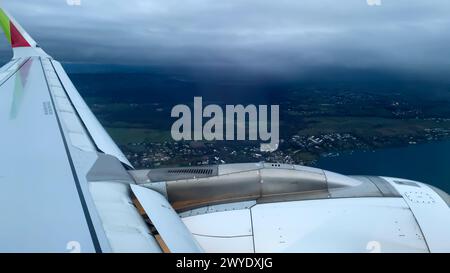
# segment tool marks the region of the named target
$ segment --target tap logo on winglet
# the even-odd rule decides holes
[[[0,9],[0,24],[4,32],[7,39],[10,43],[13,48],[20,47],[31,47],[30,43],[27,40],[21,33],[20,31],[13,22],[7,14],[3,9]]]

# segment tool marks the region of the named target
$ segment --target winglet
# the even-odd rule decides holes
[[[4,32],[6,37],[14,51],[14,58],[20,57],[33,56],[44,56],[49,57],[42,49],[41,50],[35,41],[16,21],[9,13],[4,10],[5,9],[0,8],[0,24]]]

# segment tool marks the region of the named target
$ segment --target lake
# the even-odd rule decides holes
[[[324,169],[350,175],[368,175],[387,176],[410,179],[430,184],[450,193],[450,141],[435,142],[415,145],[410,145],[405,147],[380,149],[375,151],[358,151],[351,153],[344,153],[334,157],[321,157],[315,166]]]

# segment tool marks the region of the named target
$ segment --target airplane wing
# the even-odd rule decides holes
[[[60,64],[42,50],[37,44],[7,12],[0,9],[0,22],[14,53],[13,59],[0,69],[0,149],[2,153],[0,160],[0,204],[2,219],[0,227],[0,252],[92,252],[127,251],[160,252],[160,249],[144,221],[135,208],[130,197],[129,184],[134,183],[127,171],[133,168],[130,163],[103,128],[86,105]]]
[[[363,252],[368,250],[392,252],[448,252],[450,248],[450,198],[446,193],[425,184],[402,179],[382,177],[352,177],[303,166],[265,163],[231,164],[150,170],[135,170],[86,105],[60,64],[40,48],[37,44],[10,15],[0,9],[0,23],[13,50],[14,58],[0,69],[0,201],[1,214],[0,235],[0,252],[267,252]]]

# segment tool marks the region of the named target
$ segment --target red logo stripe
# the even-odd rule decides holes
[[[30,45],[22,35],[17,29],[11,21],[10,23],[11,40],[11,44],[13,48],[18,47],[30,47]]]

